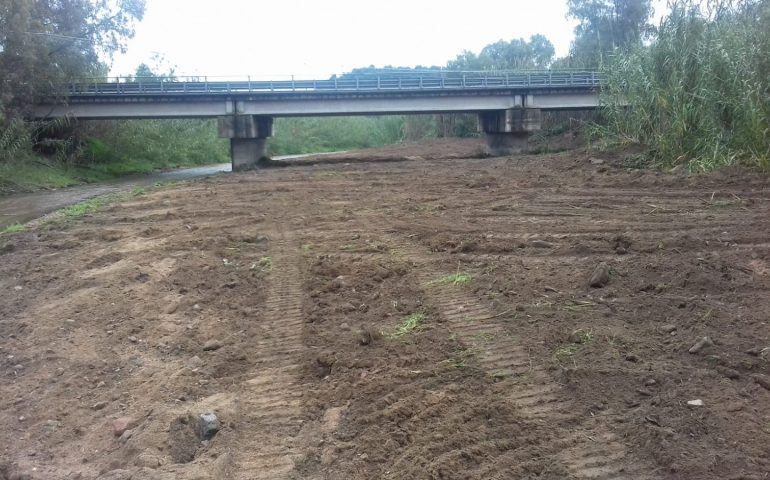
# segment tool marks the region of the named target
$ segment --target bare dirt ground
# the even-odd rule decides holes
[[[615,158],[579,152],[494,159],[470,159],[480,146],[472,142],[446,142],[345,154],[342,159],[376,158],[398,162],[292,166],[213,178],[155,190],[66,223],[44,223],[24,233],[0,237],[1,478],[10,479],[732,479],[767,479],[770,471],[770,239],[770,179],[737,169],[704,176],[625,170]],[[221,429],[210,440],[200,441],[199,414],[216,413]],[[603,261],[607,268],[604,287],[588,286],[593,272]],[[706,336],[708,340],[695,354],[688,351]]]

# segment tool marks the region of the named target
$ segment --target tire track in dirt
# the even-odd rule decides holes
[[[462,344],[469,346],[468,352],[477,358],[479,366],[490,375],[512,384],[508,398],[519,410],[524,418],[553,425],[560,433],[561,439],[549,445],[556,458],[575,479],[612,479],[616,480],[654,478],[645,474],[650,470],[631,459],[625,445],[595,417],[586,418],[576,411],[568,395],[550,376],[543,366],[536,364],[525,346],[507,333],[504,322],[505,315],[496,314],[459,285],[438,285],[433,282],[448,272],[432,269],[432,258],[415,246],[396,241],[398,253],[417,266],[418,278],[430,303],[439,311]]]
[[[278,229],[270,250],[272,264],[264,315],[260,323],[272,333],[254,343],[252,352],[256,369],[252,377],[242,384],[237,403],[239,414],[239,439],[235,445],[233,478],[245,480],[291,478],[291,473],[300,454],[296,439],[301,423],[303,387],[299,382],[302,341],[302,287],[299,263],[299,249],[290,235]]]

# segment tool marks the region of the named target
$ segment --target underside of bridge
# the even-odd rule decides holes
[[[515,108],[511,109],[479,112],[479,130],[486,135],[486,153],[490,156],[503,156],[521,153],[527,151],[529,134],[541,128],[541,110],[533,108]],[[218,116],[218,125],[219,137],[230,139],[232,171],[241,171],[255,168],[268,159],[268,139],[273,133],[273,117],[258,115],[238,115]]]
[[[491,156],[502,156],[520,153],[526,151],[528,147],[528,139],[530,132],[540,130],[542,121],[542,114],[540,109],[528,108],[516,108],[498,111],[483,112],[479,114],[479,129],[486,134],[487,154]]]

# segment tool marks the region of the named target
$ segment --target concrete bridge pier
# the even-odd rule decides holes
[[[528,139],[530,132],[541,129],[542,118],[541,109],[525,108],[515,108],[514,109],[480,112],[479,117],[479,127],[486,135],[486,146],[487,154],[491,156],[503,156],[526,152],[528,148]]]
[[[273,117],[246,115],[231,115],[218,118],[219,137],[230,138],[232,171],[242,171],[256,168],[260,162],[269,159],[267,152],[268,142],[268,137],[272,136]]]

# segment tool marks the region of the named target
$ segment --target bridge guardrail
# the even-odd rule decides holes
[[[290,79],[286,80],[253,80],[249,77],[245,80],[211,80],[207,77],[192,77],[180,80],[176,78],[168,79],[115,78],[105,81],[85,80],[69,84],[66,93],[69,97],[86,96],[148,95],[177,94],[224,94],[314,92],[367,92],[390,91],[456,90],[528,88],[596,88],[604,82],[604,75],[595,71],[541,72],[497,72],[491,73],[442,71],[437,73],[411,74],[390,73],[345,75],[321,80]]]

